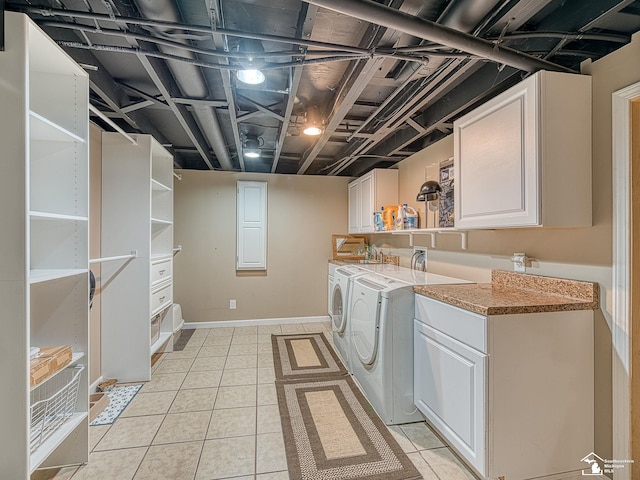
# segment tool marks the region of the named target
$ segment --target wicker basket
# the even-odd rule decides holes
[[[43,442],[57,431],[75,412],[81,375],[84,368],[83,364],[67,368],[56,375],[31,392],[31,402],[30,415],[31,421],[30,444],[31,451],[37,449]]]

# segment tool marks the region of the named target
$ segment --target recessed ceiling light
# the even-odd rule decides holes
[[[323,130],[323,122],[319,110],[317,106],[311,106],[306,110],[305,115],[305,123],[303,131],[304,135],[315,136],[320,135]]]
[[[265,80],[265,76],[260,70],[256,69],[246,69],[244,70],[238,70],[236,74],[237,78],[244,83],[254,85],[263,83]]]

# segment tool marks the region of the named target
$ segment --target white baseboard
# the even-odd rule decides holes
[[[183,328],[188,329],[215,328],[228,327],[258,326],[263,325],[288,324],[299,323],[313,323],[330,321],[330,317],[327,315],[323,316],[301,317],[275,318],[239,320],[216,321],[208,322],[185,322]]]
[[[89,386],[89,392],[91,393],[95,393],[98,385],[104,380],[103,376],[101,376]]]

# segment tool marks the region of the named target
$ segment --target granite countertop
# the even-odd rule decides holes
[[[492,269],[492,283],[449,285],[422,285],[413,287],[416,293],[468,310],[483,315],[496,315],[579,310],[594,310],[599,308],[599,287],[597,283],[541,276]]]

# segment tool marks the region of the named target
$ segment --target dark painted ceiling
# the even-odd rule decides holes
[[[373,168],[386,168],[451,133],[452,120],[540,68],[578,71],[583,60],[595,60],[625,45],[640,27],[640,0],[379,0],[223,0],[32,0],[6,3],[6,10],[25,11],[89,73],[91,81],[92,120],[111,131],[114,125],[129,133],[150,133],[174,153],[177,168],[324,175],[359,175]],[[235,71],[249,61],[247,51],[267,76],[261,85],[249,85],[236,80]],[[323,134],[313,137],[302,134],[306,111],[317,110],[323,122]],[[253,159],[245,156],[248,138],[260,147],[260,157]]]

